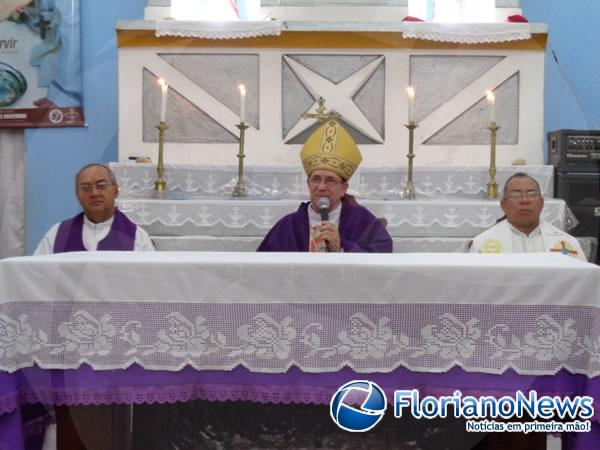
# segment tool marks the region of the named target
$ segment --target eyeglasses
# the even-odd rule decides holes
[[[79,190],[85,193],[88,193],[92,191],[94,187],[99,191],[104,191],[108,189],[111,185],[113,185],[114,184],[109,181],[105,180],[101,180],[95,183],[83,183],[78,186]]]
[[[520,200],[526,197],[529,201],[530,200],[536,199],[540,197],[540,193],[538,191],[534,190],[530,190],[525,192],[521,191],[513,191],[509,193],[508,192],[507,198],[513,199],[516,200]]]
[[[313,176],[309,178],[309,182],[312,186],[316,186],[320,185],[322,182],[328,187],[334,187],[342,183],[342,181],[333,177],[328,177],[322,178],[319,176]]]

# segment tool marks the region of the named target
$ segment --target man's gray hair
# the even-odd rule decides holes
[[[503,198],[507,198],[509,194],[508,190],[507,188],[510,181],[516,178],[528,178],[534,182],[538,191],[540,195],[540,197],[542,197],[542,193],[540,187],[540,186],[537,180],[528,174],[524,172],[516,172],[507,179],[504,185],[503,190]]]
[[[87,169],[91,167],[99,167],[104,168],[107,172],[109,176],[111,183],[118,186],[118,184],[114,172],[110,169],[108,165],[103,164],[99,163],[91,163],[82,167],[77,173],[75,177],[75,182],[76,188],[77,190],[77,181],[81,173]]]

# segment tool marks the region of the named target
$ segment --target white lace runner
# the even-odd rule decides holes
[[[416,167],[413,178],[418,199],[483,199],[485,194],[489,175],[487,167]],[[165,176],[169,193],[187,198],[230,198],[237,175],[238,166],[166,165]],[[305,198],[307,194],[306,176],[300,166],[284,167],[249,166],[244,169],[250,198],[261,199]],[[350,183],[351,192],[362,199],[399,200],[406,181],[406,168],[374,168],[359,168]],[[111,167],[117,177],[121,191],[121,196],[128,197],[142,196],[152,192],[156,175],[156,166],[149,164],[111,163]],[[554,174],[552,166],[540,165],[538,166],[504,166],[497,169],[496,179],[501,187],[508,177],[517,172],[525,172],[535,177],[539,184],[544,197],[553,197],[553,186]]]
[[[207,39],[236,39],[249,38],[261,36],[277,36],[281,34],[282,28],[282,21],[193,21],[171,20],[157,20],[155,35],[158,37],[168,36],[200,38]]]
[[[510,23],[464,24],[407,22],[403,22],[403,38],[409,38],[445,42],[468,44],[491,43],[497,43],[521,40],[527,40],[531,38],[531,25],[528,23]]]
[[[596,307],[578,306],[513,305],[381,304],[273,304],[123,303],[115,304],[80,302],[33,303],[13,302],[0,306],[0,370],[11,372],[36,363],[45,368],[70,369],[85,363],[96,369],[123,369],[136,362],[147,369],[176,371],[188,365],[198,369],[229,370],[240,364],[255,372],[283,373],[293,364],[308,372],[329,372],[348,366],[359,372],[389,372],[401,366],[416,371],[443,372],[457,365],[468,371],[499,374],[510,368],[521,374],[552,375],[562,369],[592,377],[600,375],[600,310]]]
[[[217,200],[213,199],[197,200],[137,199],[121,197],[118,201],[119,206],[133,221],[142,226],[152,235],[165,236],[188,236],[199,235],[222,236],[262,236],[283,216],[296,210],[299,204],[299,200]],[[492,226],[503,214],[497,200],[427,200],[405,201],[358,200],[376,216],[387,219],[387,229],[392,237],[472,237]],[[542,215],[543,219],[564,230],[570,228],[576,219],[571,216],[563,199],[546,199]]]

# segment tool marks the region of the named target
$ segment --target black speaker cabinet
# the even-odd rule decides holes
[[[555,197],[564,199],[580,223],[574,228],[568,232],[575,236],[596,237],[600,243],[600,173],[556,172],[555,177]],[[598,263],[600,259],[600,254],[596,261]]]
[[[596,130],[577,130],[563,129],[550,132],[547,134],[549,154],[549,162],[560,172],[569,172],[600,173],[600,131]]]

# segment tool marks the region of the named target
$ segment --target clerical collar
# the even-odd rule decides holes
[[[321,223],[321,218],[320,214],[314,211],[310,203],[308,206],[308,211],[309,221],[311,226],[320,225]],[[335,224],[339,224],[342,203],[340,201],[334,210],[329,211],[329,219],[328,221]]]
[[[98,228],[100,229],[106,227],[110,227],[112,224],[114,220],[114,215],[110,218],[107,220],[103,222],[95,223],[88,219],[86,215],[84,213],[84,224],[89,227],[94,228]]]

